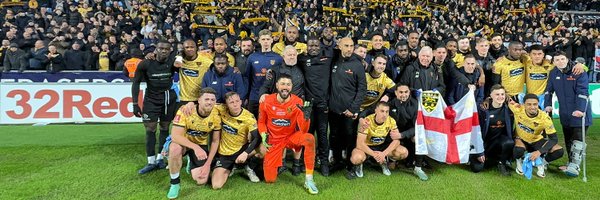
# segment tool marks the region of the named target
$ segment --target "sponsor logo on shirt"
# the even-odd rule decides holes
[[[272,124],[276,126],[283,127],[287,127],[291,126],[291,122],[287,119],[272,119]]]
[[[224,123],[222,123],[222,130],[223,130],[228,133],[233,135],[237,135],[238,131],[238,130]]]
[[[383,137],[371,137],[371,140],[370,138],[371,143],[376,144],[380,144],[384,142],[385,138]]]
[[[509,74],[511,77],[516,76],[522,75],[524,71],[524,69],[522,68],[518,68],[516,69],[510,70]]]
[[[230,81],[229,81],[223,85],[229,87],[234,86],[234,84]]]
[[[520,122],[519,121],[518,126],[519,128],[524,131],[528,133],[533,134],[534,132],[534,130],[529,127],[525,125]]]
[[[367,97],[377,97],[379,96],[379,92],[378,91],[368,90],[366,94]]]
[[[202,136],[206,136],[207,134],[207,132],[201,131],[199,131],[188,129],[186,133],[186,134],[197,137],[200,136],[200,137]]]
[[[547,78],[547,73],[531,73],[530,75],[529,73],[529,78],[532,80],[546,80]]]
[[[199,77],[199,72],[196,70],[187,69],[183,69],[182,72],[185,76],[194,77]]]

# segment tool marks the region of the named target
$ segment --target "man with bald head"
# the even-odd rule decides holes
[[[424,91],[431,90],[436,90],[443,94],[444,94],[445,88],[443,77],[443,74],[438,73],[436,67],[432,66],[433,55],[433,51],[431,47],[427,46],[421,48],[418,54],[418,59],[410,65],[407,68],[404,73],[399,80],[401,84],[408,85],[412,92],[421,89]]]
[[[277,53],[283,56],[283,51],[286,46],[292,46],[296,49],[298,54],[302,54],[306,52],[307,50],[307,45],[304,43],[298,41],[299,37],[300,37],[298,27],[294,26],[290,26],[286,28],[285,33],[285,37],[284,41],[280,42],[279,42],[273,46],[273,52]]]
[[[356,132],[354,132],[353,123],[356,119],[360,110],[360,106],[366,95],[366,85],[365,70],[359,57],[353,53],[354,43],[351,38],[347,37],[341,39],[338,44],[339,54],[333,62],[331,74],[331,89],[329,101],[330,142],[333,155],[336,164],[334,170],[345,167],[349,171],[353,165],[349,161],[350,155],[344,160],[342,157],[342,150],[344,150],[349,154],[355,146],[356,136]],[[351,175],[355,173],[348,172],[347,175]]]

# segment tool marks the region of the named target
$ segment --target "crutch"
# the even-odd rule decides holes
[[[586,153],[587,145],[585,141],[586,134],[585,125],[586,113],[589,101],[589,98],[586,98],[586,105],[584,108],[582,120],[581,119],[582,125],[582,141],[584,145],[583,152],[582,151],[583,163],[583,182],[587,182],[586,163]]]

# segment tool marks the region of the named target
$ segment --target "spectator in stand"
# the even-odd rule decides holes
[[[64,55],[64,59],[66,64],[64,69],[67,70],[85,70],[85,65],[87,62],[87,58],[90,57],[86,55],[87,53],[81,50],[81,43],[75,41],[72,45],[72,49],[66,51]]]
[[[13,43],[9,45],[11,46],[5,51],[4,61],[3,59],[4,72],[8,72],[11,70],[19,70],[17,71],[22,72],[24,71],[26,66],[25,59],[26,54],[23,50],[19,49],[17,43]]]
[[[46,71],[50,73],[55,73],[61,71],[64,67],[65,63],[63,55],[57,52],[57,50],[55,46],[51,45],[48,48],[48,52],[45,56],[46,59],[44,61]]]
[[[39,40],[35,42],[35,46],[34,48],[30,50],[28,57],[28,63],[29,65],[27,69],[32,70],[44,70],[46,65],[42,63],[47,59],[46,56],[48,54],[48,50],[45,46],[44,41],[40,40]]]

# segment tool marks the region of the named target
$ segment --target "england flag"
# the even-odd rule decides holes
[[[474,92],[470,91],[462,99],[452,106],[447,106],[439,92],[435,91],[423,91],[419,99],[419,105],[415,131],[416,155],[426,155],[432,159],[450,164],[461,164],[469,162],[469,154],[474,154],[483,153],[484,149],[475,101]]]

